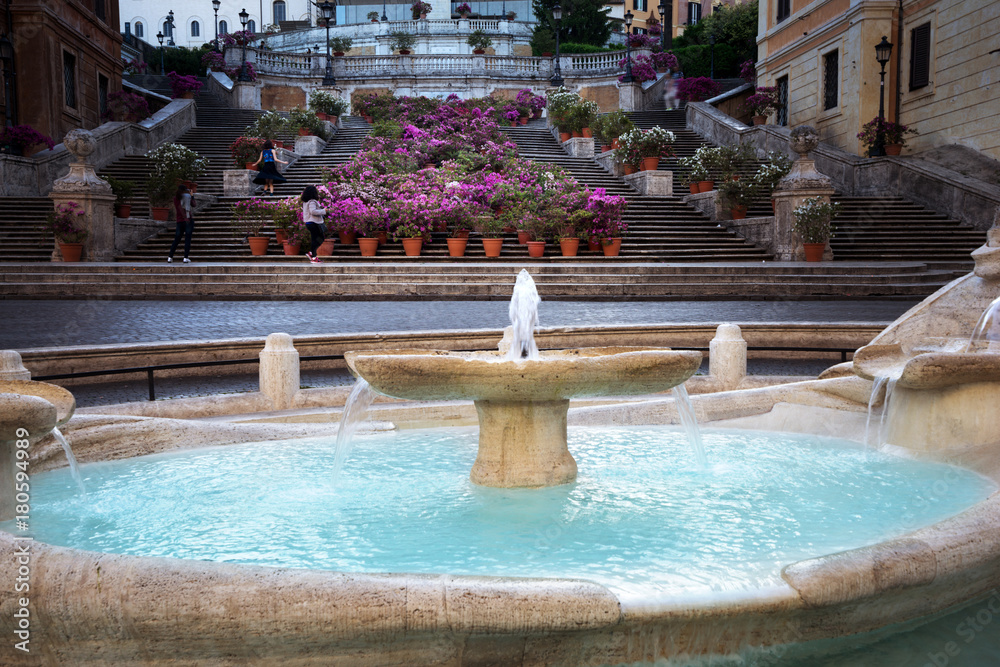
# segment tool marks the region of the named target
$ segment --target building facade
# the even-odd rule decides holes
[[[0,31],[8,42],[12,58],[4,58],[0,71],[3,93],[0,115],[5,125],[27,124],[58,141],[72,128],[89,128],[97,127],[106,108],[108,94],[121,89],[122,62],[121,57],[121,36],[118,29],[118,0],[5,0],[0,7]]]
[[[1000,159],[1000,8],[998,0],[760,0],[758,39],[758,85],[778,86],[783,103],[777,119],[784,125],[815,125],[824,141],[860,155],[865,149],[855,135],[879,113],[881,68],[874,49],[884,35],[893,46],[890,59],[885,68],[884,108],[886,118],[906,125],[920,133],[907,140],[909,153],[954,143],[975,149],[993,158]]]

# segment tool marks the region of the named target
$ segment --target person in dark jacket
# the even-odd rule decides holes
[[[184,241],[184,250],[183,263],[190,263],[189,255],[194,223],[193,212],[194,202],[187,186],[180,184],[177,189],[173,201],[176,219],[176,227],[175,236],[169,252],[167,262],[172,263],[174,255],[183,233]]]
[[[265,190],[274,195],[274,183],[285,183],[286,179],[280,174],[275,163],[286,164],[289,162],[280,160],[275,156],[273,143],[267,139],[263,145],[261,154],[254,166],[260,165],[259,170],[253,182],[259,185],[265,185]]]

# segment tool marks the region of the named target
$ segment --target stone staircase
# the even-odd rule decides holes
[[[0,262],[18,261],[31,262],[50,260],[54,246],[52,236],[43,230],[43,224],[48,213],[53,210],[53,203],[48,197],[2,197],[0,201],[0,242]]]

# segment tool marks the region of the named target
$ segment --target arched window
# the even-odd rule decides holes
[[[224,20],[219,21],[219,34],[221,35],[228,34],[228,23]]]
[[[191,37],[200,37],[200,25],[198,21],[191,21]]]
[[[286,3],[282,0],[276,0],[273,4],[273,23],[276,25],[286,20]]]
[[[144,38],[144,27],[142,22],[136,21],[134,25],[134,33],[136,37],[140,38]]]
[[[247,26],[247,30],[252,33],[256,33],[256,25],[254,21],[253,20],[249,20]]]

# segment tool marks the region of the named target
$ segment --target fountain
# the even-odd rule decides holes
[[[431,350],[405,350],[347,353],[345,357],[352,371],[366,380],[374,389],[390,397],[414,400],[474,400],[479,422],[479,452],[469,477],[477,484],[498,487],[538,487],[571,483],[577,477],[577,465],[567,447],[567,415],[570,398],[651,394],[678,386],[697,371],[703,356],[698,352],[642,347],[609,347],[574,349],[539,353],[533,338],[539,299],[530,275],[523,269],[518,276],[510,309],[512,327],[509,351],[463,353]]]
[[[911,622],[977,598],[1000,586],[1000,430],[997,425],[992,333],[967,351],[976,318],[999,293],[1000,272],[963,278],[917,307],[859,352],[853,367],[807,383],[695,396],[689,413],[667,395],[567,408],[570,397],[652,394],[683,383],[699,364],[700,354],[652,348],[598,347],[533,354],[528,336],[538,312],[526,307],[498,352],[374,351],[348,354],[350,366],[381,393],[416,400],[474,400],[481,433],[434,428],[431,441],[414,441],[402,415],[434,408],[384,405],[378,419],[401,424],[395,439],[377,446],[362,438],[336,483],[329,483],[331,467],[342,464],[347,451],[320,440],[232,443],[236,425],[100,415],[77,416],[66,426],[88,474],[88,498],[78,496],[68,474],[32,488],[60,487],[62,495],[32,511],[84,539],[62,547],[40,537],[32,544],[32,606],[32,638],[64,664],[104,663],[237,662],[244,664],[420,664],[601,665],[714,655],[740,656],[749,647],[773,647],[773,655],[799,655],[790,647]],[[863,439],[876,376],[899,377],[884,429],[890,453],[860,450],[861,469],[826,473],[801,457],[802,442],[768,442],[742,430],[723,448],[728,428],[764,429]],[[810,553],[771,550],[774,534],[811,526],[827,502],[850,494],[822,488],[839,477],[849,481],[863,512],[875,505],[879,516],[864,514],[856,525],[876,532],[839,536]],[[217,495],[224,480],[235,495],[223,505],[272,521],[249,536],[269,565],[244,565],[251,549],[236,540],[245,529],[222,522],[199,537],[202,515],[224,513],[186,505],[194,489]],[[170,508],[162,514],[184,532],[129,555],[101,551],[99,531],[119,504],[137,524],[116,532],[139,543],[161,523],[144,520],[148,506],[162,501]],[[460,559],[434,567],[410,567],[407,560],[366,568],[369,551],[388,554],[399,543],[373,519],[376,510],[423,534],[424,546],[401,550],[414,558],[429,544]],[[641,449],[625,436],[647,437],[665,424],[690,424],[694,413],[706,431],[710,467],[705,471],[680,447]],[[667,560],[667,552],[695,551],[680,539],[699,538],[709,551],[749,561],[743,542],[758,545],[768,566],[735,574],[728,563],[693,575],[688,562]],[[762,488],[800,476],[797,467],[810,469],[800,516],[767,509]],[[527,569],[550,543],[569,559],[586,542],[600,566],[623,578],[617,584],[574,562]],[[903,483],[877,500],[856,482],[880,461]],[[181,453],[198,429],[214,429],[216,449],[190,452],[201,467],[185,474]],[[116,497],[120,482],[100,483],[113,458],[135,466],[128,491]],[[345,548],[361,565],[340,565],[339,528],[346,515],[363,528]],[[705,522],[731,513],[757,534],[735,537],[736,546],[721,546],[729,528]],[[0,579],[15,580],[15,541],[0,531]],[[165,458],[146,462],[119,443],[151,436]],[[851,453],[848,443],[821,439],[808,445],[829,462]],[[465,523],[449,518],[430,523],[445,491],[462,501],[455,510]],[[640,519],[658,534],[671,519],[679,526],[655,546],[631,528]],[[592,520],[590,498],[610,502],[610,519],[599,531]],[[149,490],[159,465],[190,480]],[[905,413],[947,436],[933,442],[898,418]],[[177,550],[205,545],[229,550],[217,560]],[[360,506],[342,508],[345,497],[381,482]],[[633,551],[613,557],[595,537],[603,532],[614,547],[627,542]],[[1000,252],[1000,236],[993,232],[976,265]],[[773,468],[751,469],[763,449],[778,455]],[[13,663],[23,657],[8,645],[0,647],[0,662]],[[639,474],[599,486],[608,470]],[[701,496],[730,502],[720,510],[706,511]],[[931,518],[910,511],[947,500]],[[305,451],[331,450],[325,461],[305,460]],[[471,553],[487,564],[471,573],[464,558]],[[320,561],[320,569],[301,569],[301,553]],[[670,577],[694,579],[696,586],[670,588]],[[18,630],[10,614],[2,614],[0,632]],[[0,608],[13,608],[13,591],[0,591]],[[452,458],[448,468],[428,455],[444,450]],[[669,579],[653,585],[647,575],[658,567]],[[397,448],[412,452],[408,464],[392,459]],[[534,301],[523,280],[519,304]],[[926,476],[898,473],[912,463]],[[319,544],[321,531],[334,531],[333,542]],[[745,488],[729,482],[749,470]],[[284,531],[295,535],[286,545],[275,538]],[[50,409],[38,423],[56,423]],[[727,446],[732,460],[716,462]],[[694,500],[681,513],[679,497]],[[518,556],[500,564],[500,553]]]

